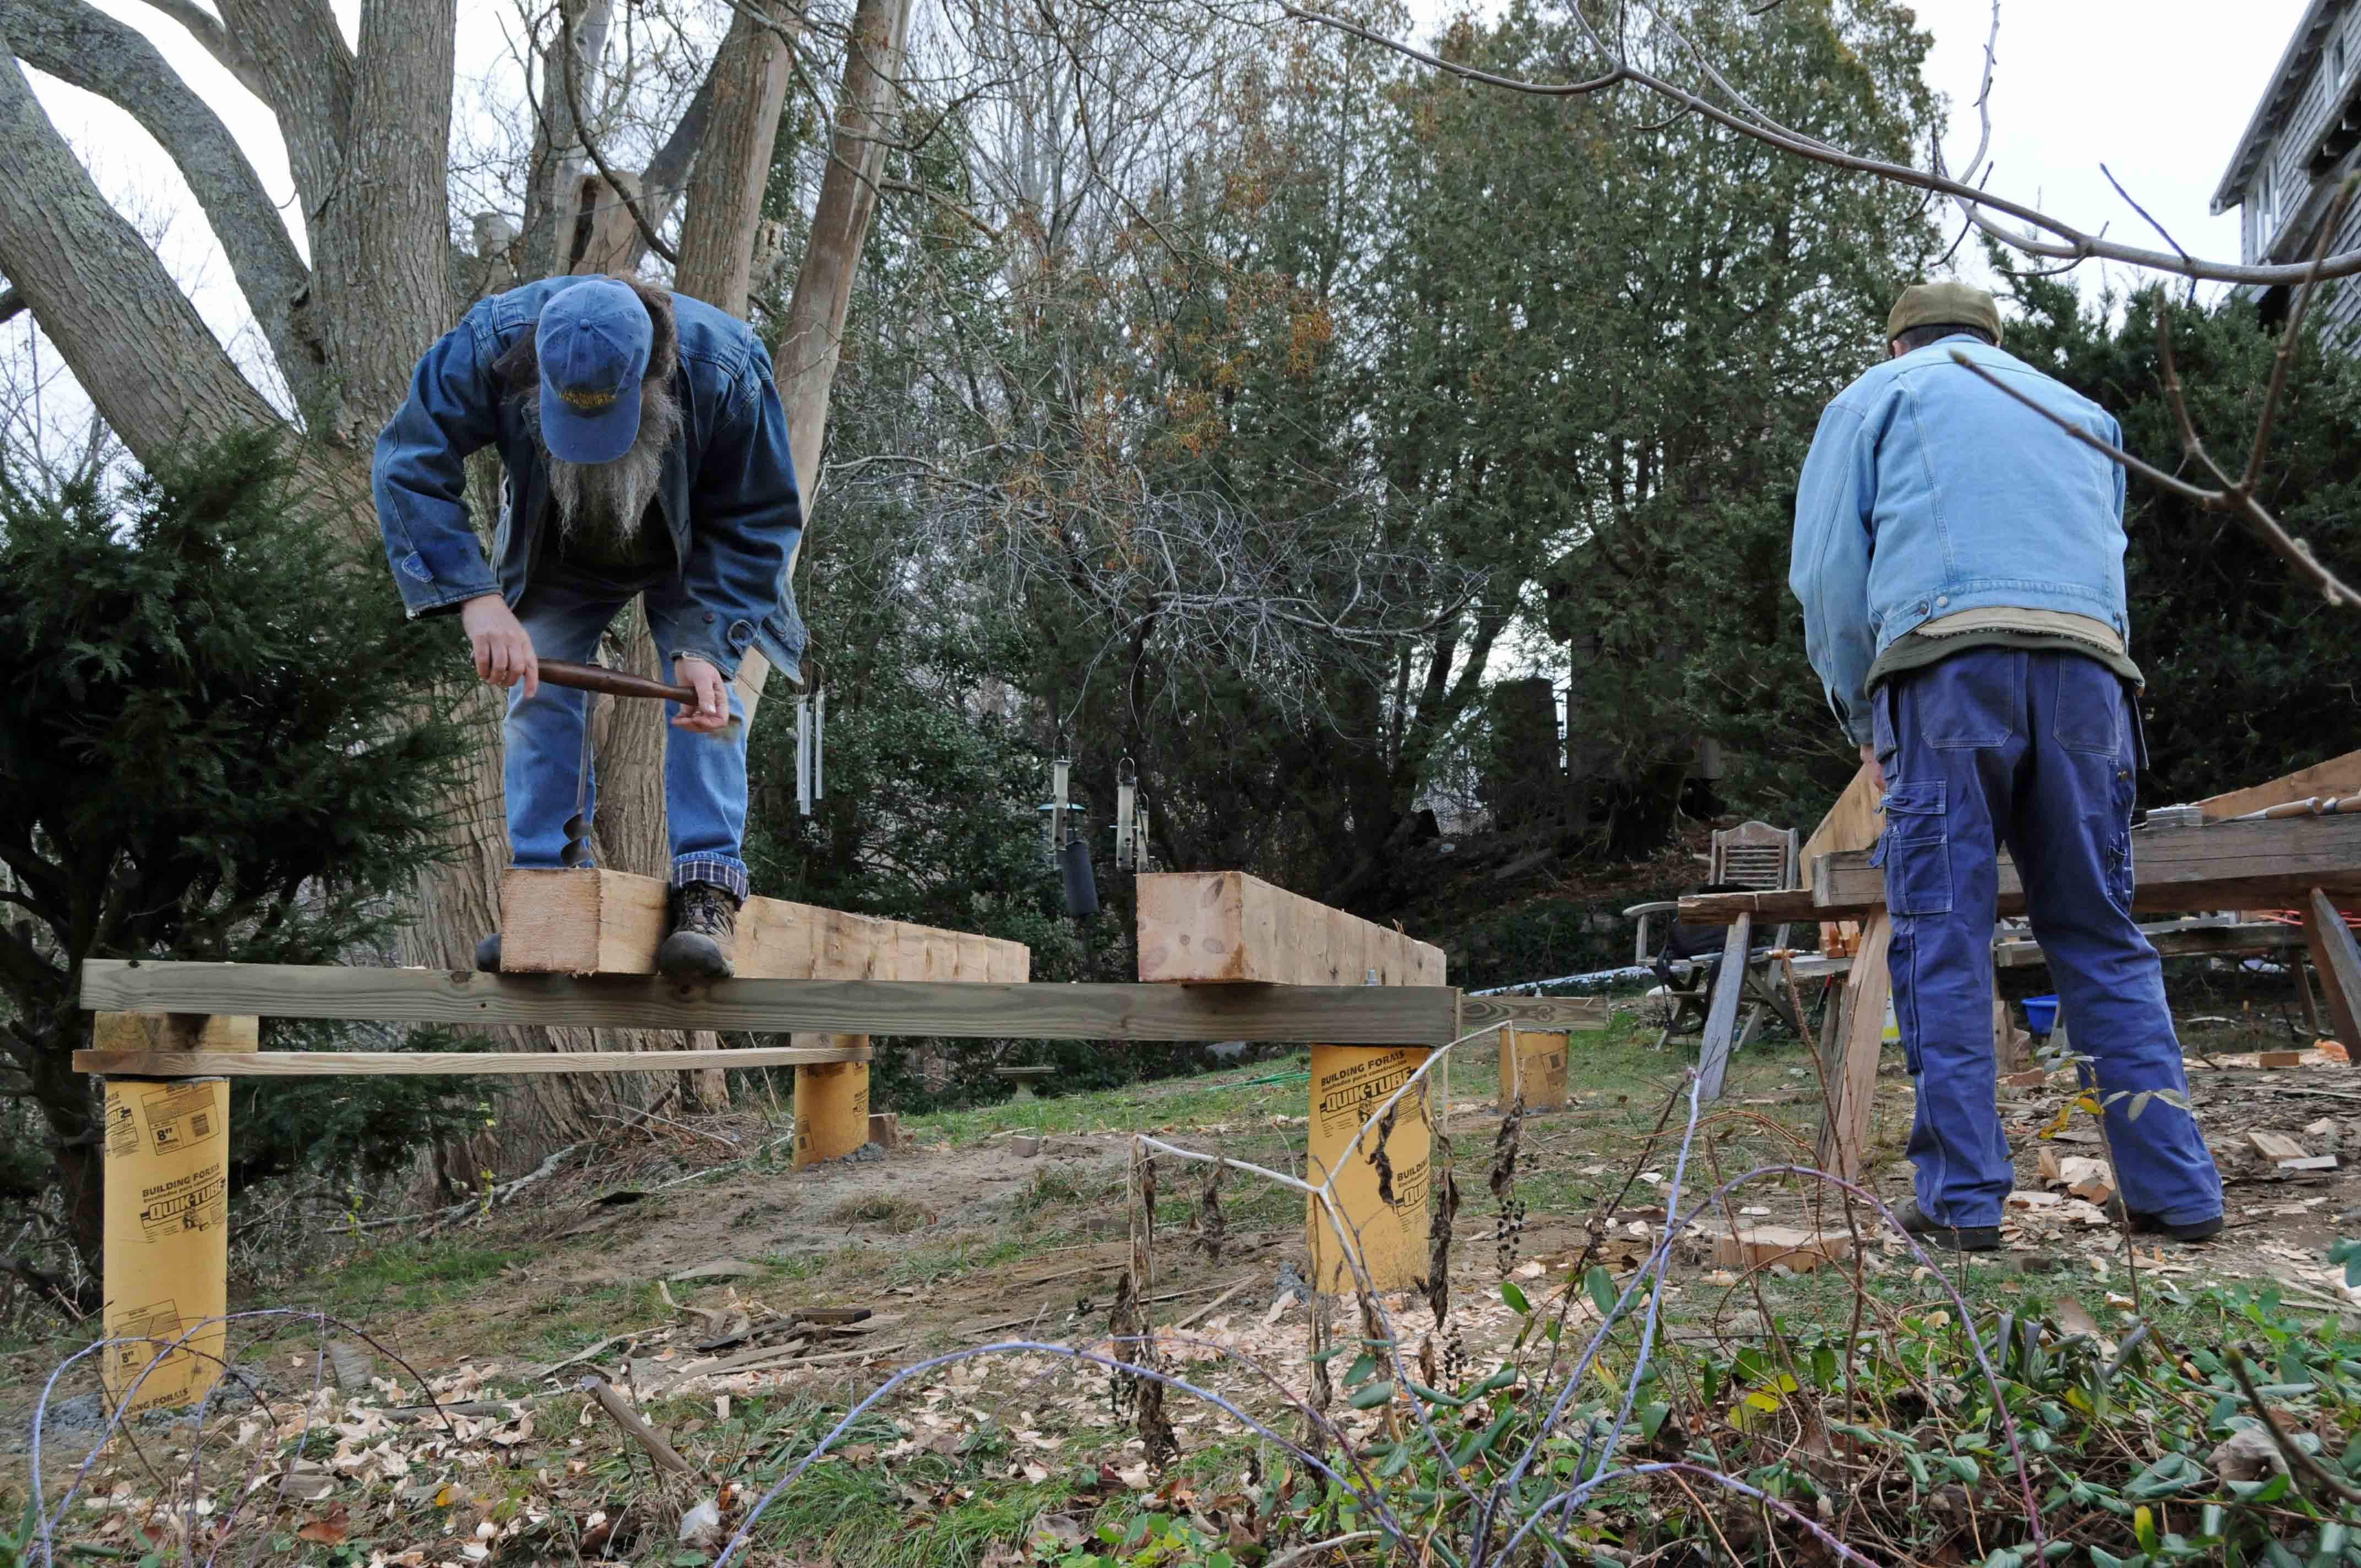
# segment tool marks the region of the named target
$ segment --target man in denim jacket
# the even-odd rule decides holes
[[[377,442],[373,486],[389,561],[411,616],[456,612],[482,677],[509,690],[504,783],[512,861],[521,867],[558,866],[581,783],[587,694],[540,686],[538,658],[589,662],[607,626],[636,597],[676,683],[694,688],[695,707],[674,710],[665,759],[665,797],[674,856],[671,918],[658,966],[674,978],[711,979],[730,974],[736,911],[749,891],[741,845],[747,802],[745,711],[733,677],[752,650],[796,681],[806,640],[787,578],[802,527],[785,422],[765,350],[745,324],[705,302],[614,278],[559,277],[483,300],[420,361],[410,396]],[[465,504],[465,458],[495,444],[505,466],[503,502],[489,565]],[[478,968],[499,968],[497,933],[478,947]]]
[[[1893,994],[1917,1101],[1911,1142],[1916,1200],[1905,1225],[1954,1249],[1993,1249],[2014,1176],[1997,1112],[1992,1014],[1997,848],[2009,848],[2079,1051],[2094,1058],[2123,1208],[2134,1227],[2194,1242],[2222,1229],[2222,1184],[2193,1118],[2157,953],[2133,922],[2130,827],[2137,773],[2145,760],[2125,593],[2124,472],[2117,465],[1953,361],[1958,353],[2092,437],[2120,446],[2119,425],[2103,410],[1998,347],[2003,327],[1992,296],[1947,283],[1906,290],[1888,320],[1890,357],[1847,388],[1825,411],[1800,479],[1789,582],[1805,609],[1807,652],[1839,722],[1883,786],[1886,829],[1877,855],[1885,873]]]

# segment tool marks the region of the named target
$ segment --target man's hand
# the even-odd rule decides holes
[[[470,641],[475,666],[481,678],[504,688],[522,681],[526,698],[537,696],[539,682],[537,656],[530,638],[501,596],[489,593],[465,601],[460,609],[461,623]]]
[[[673,725],[688,730],[711,733],[724,729],[730,719],[725,680],[717,666],[700,658],[680,657],[674,662],[674,682],[692,687],[697,696],[696,707],[680,711],[672,718]]]
[[[1882,795],[1886,791],[1886,782],[1875,749],[1872,745],[1865,743],[1859,747],[1860,755],[1863,763],[1870,771],[1877,792]]]

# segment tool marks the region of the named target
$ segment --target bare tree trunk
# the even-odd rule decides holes
[[[277,414],[246,380],[131,224],[109,204],[42,109],[13,58],[0,71],[0,269],[30,303],[37,322],[57,345],[110,426],[143,463],[156,461],[182,441],[215,440],[230,433],[279,423]]]
[[[692,191],[682,225],[675,285],[682,291],[742,318],[747,310],[752,253],[790,72],[785,6],[765,1],[758,7],[771,21],[758,20],[752,3],[739,9],[710,74],[711,101],[701,160],[705,173]]]
[[[850,30],[831,155],[818,196],[777,359],[777,378],[789,430],[793,458],[808,530],[833,378],[841,356],[841,336],[862,247],[875,206],[878,181],[899,104],[898,82],[913,0],[858,0]]]
[[[750,6],[739,10],[698,96],[704,119],[697,161],[703,176],[691,190],[681,229],[675,288],[741,318],[747,312],[752,258],[790,71],[784,7],[765,3],[761,8],[780,27],[763,26]],[[660,723],[636,724],[618,738],[629,751],[632,763],[660,783],[665,735]],[[712,1110],[728,1105],[727,1074],[710,1069],[690,1075],[682,1087],[692,1102]],[[659,849],[666,842],[660,787],[647,818]],[[631,641],[632,657],[662,663],[642,628]],[[690,1035],[689,1048],[717,1048],[719,1040],[708,1031]]]

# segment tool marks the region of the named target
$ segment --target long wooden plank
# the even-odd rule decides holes
[[[734,961],[741,979],[869,980],[1017,982],[1029,976],[1029,949],[1022,943],[753,896],[739,911]],[[667,889],[663,880],[600,869],[511,868],[502,875],[502,967],[505,973],[652,975],[665,926]]]
[[[2361,792],[2361,751],[2355,751],[2260,784],[2216,795],[2198,803],[2210,822],[2236,817],[2248,813],[2321,795],[2343,795]]]
[[[1151,982],[1259,982],[1292,985],[1414,985],[1440,983],[1445,969],[1443,950],[1384,926],[1338,911],[1237,872],[1150,873],[1137,878],[1137,928],[1140,979]]]
[[[2153,828],[2134,834],[2135,911],[2145,915],[2210,909],[2300,906],[2315,885],[2334,895],[2361,896],[2361,814]],[[1764,919],[1850,917],[1883,906],[1883,872],[1863,852],[1824,856],[1816,865],[1812,893],[1708,894],[1681,899],[1680,918],[1688,923],[1724,924],[1742,912]],[[2022,887],[2013,864],[2004,854],[1999,863],[1999,913],[2020,914],[2025,906]]]
[[[115,1077],[154,1078],[203,1077],[448,1076],[654,1072],[705,1069],[740,1069],[867,1060],[867,1049],[757,1047],[740,1050],[623,1052],[214,1052],[88,1050],[73,1053],[74,1071]]]
[[[1752,916],[1741,914],[1729,927],[1723,954],[1717,970],[1701,1041],[1699,1069],[1699,1102],[1708,1104],[1719,1099],[1733,1043],[1741,998],[1744,992],[1751,951]]]
[[[1463,1034],[1504,1024],[1536,1031],[1588,1031],[1607,1028],[1612,1025],[1613,1006],[1609,999],[1598,997],[1534,997],[1464,995],[1460,1028]]]
[[[1454,1037],[1456,992],[1443,986],[1207,986],[735,980],[699,987],[633,976],[533,976],[401,969],[180,963],[94,959],[84,963],[81,1006],[93,1011],[188,1012],[471,1025],[522,1024],[580,1026],[1055,1039],[1260,1041],[1443,1045]],[[689,1053],[668,1053],[664,1065],[676,1068]]]
[[[2312,890],[2305,907],[2306,938],[2338,1038],[2351,1051],[2361,1050],[2361,948],[2334,905],[2322,889]]]

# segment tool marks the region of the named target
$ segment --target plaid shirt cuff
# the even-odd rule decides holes
[[[708,883],[724,888],[742,904],[750,894],[749,872],[742,862],[733,858],[712,854],[693,854],[675,859],[670,884],[676,889],[694,883]]]

